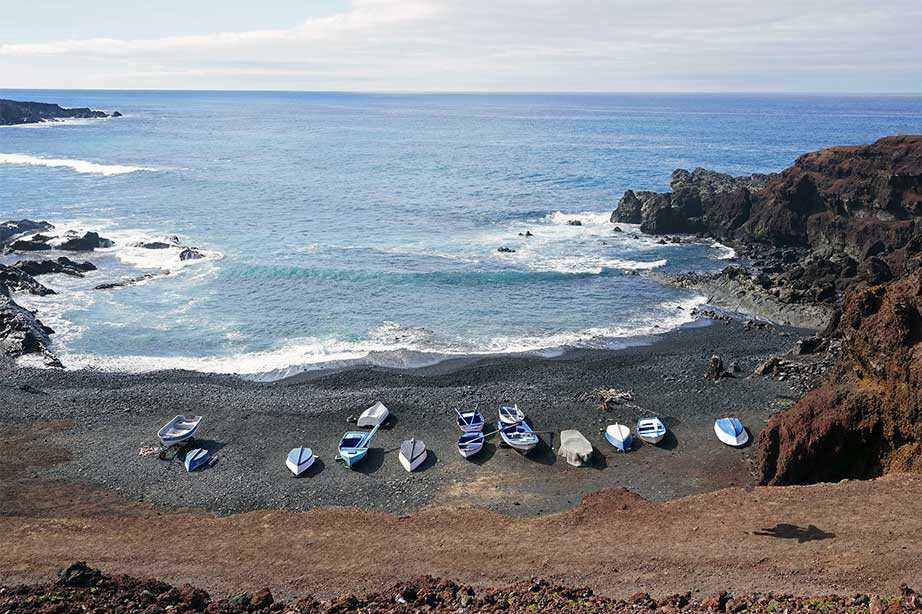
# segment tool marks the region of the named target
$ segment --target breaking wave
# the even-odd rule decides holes
[[[108,176],[112,176],[138,172],[157,172],[158,169],[145,167],[113,164],[103,164],[87,161],[74,159],[52,158],[41,157],[23,154],[14,154],[0,153],[0,164],[36,166],[55,168],[68,168],[78,173]]]

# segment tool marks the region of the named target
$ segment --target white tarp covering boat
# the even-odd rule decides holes
[[[379,401],[364,411],[357,420],[357,427],[369,427],[380,426],[386,420],[389,415],[389,411],[385,405]]]
[[[563,430],[560,434],[560,446],[558,451],[558,455],[565,458],[566,462],[570,465],[580,467],[589,466],[592,464],[593,448],[590,442],[577,430]]]
[[[716,421],[714,427],[715,432],[719,440],[729,446],[738,447],[745,445],[749,439],[749,435],[738,418],[723,418]]]
[[[418,468],[425,460],[427,456],[427,452],[424,441],[412,438],[403,442],[399,454],[399,459],[403,467],[409,472],[411,472]]]
[[[633,441],[633,437],[629,428],[624,425],[616,423],[608,426],[605,433],[605,437],[608,442],[618,450],[624,452],[631,448]]]

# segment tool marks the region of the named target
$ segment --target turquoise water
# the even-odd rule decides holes
[[[868,142],[887,134],[922,131],[922,99],[911,97],[588,95],[383,95],[292,93],[0,91],[0,97],[122,111],[124,118],[0,129],[0,218],[46,218],[61,229],[98,229],[117,246],[91,255],[100,270],[84,279],[44,278],[61,295],[47,298],[20,297],[57,331],[55,347],[67,364],[131,370],[174,367],[275,376],[322,364],[356,361],[398,365],[426,364],[448,355],[525,351],[554,352],[565,346],[605,347],[682,324],[701,297],[656,285],[646,272],[722,268],[729,250],[706,241],[660,246],[653,237],[613,232],[608,217],[624,189],[666,189],[673,168],[701,166],[738,174],[782,170],[801,153],[832,144]],[[202,249],[208,258],[181,265],[176,250],[144,250],[130,245],[171,234]],[[169,270],[137,286],[106,292],[91,290],[99,282]],[[510,255],[496,252],[501,245],[517,250]]]

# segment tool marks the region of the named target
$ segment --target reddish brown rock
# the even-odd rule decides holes
[[[829,383],[809,393],[791,409],[774,416],[760,435],[760,481],[764,484],[778,485],[840,480],[846,478],[867,478],[893,471],[922,471],[922,306],[922,273],[922,269],[896,281],[873,287],[857,288],[845,300],[839,329],[843,339],[843,354]]]

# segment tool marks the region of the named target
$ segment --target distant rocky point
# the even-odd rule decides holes
[[[57,104],[33,102],[23,102],[4,99],[0,99],[0,126],[16,125],[40,123],[62,119],[90,119],[116,117],[121,117],[121,113],[115,111],[110,114],[102,111],[92,110],[88,108],[64,108]]]

